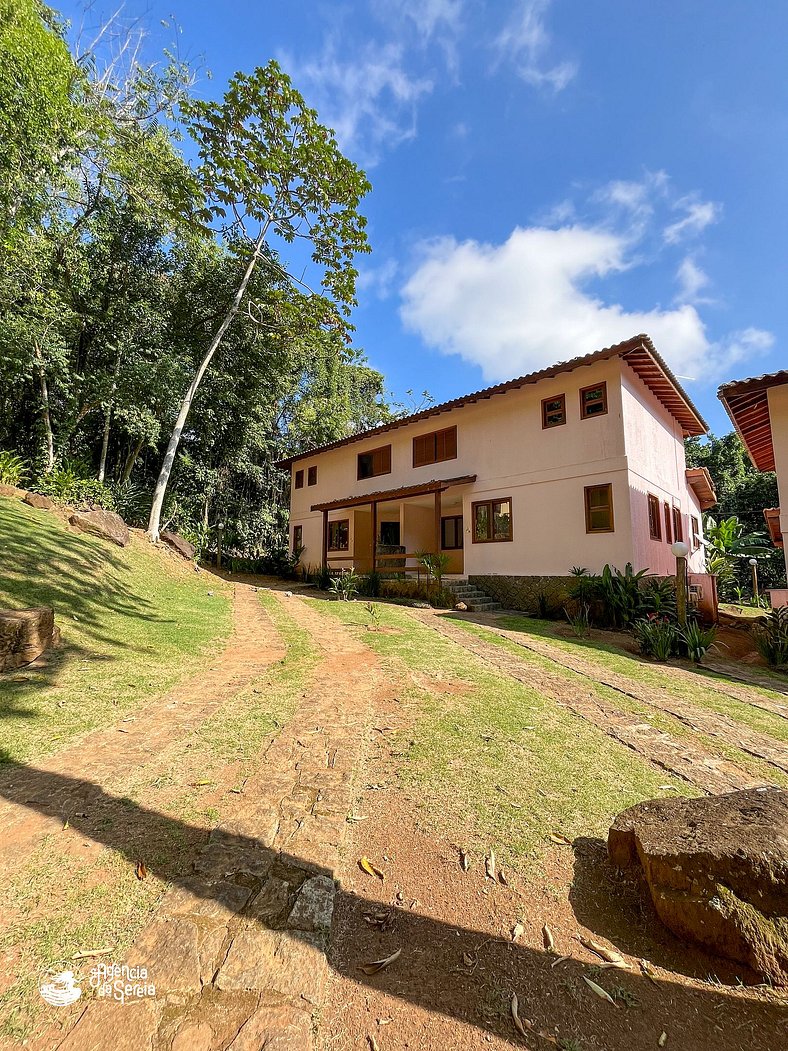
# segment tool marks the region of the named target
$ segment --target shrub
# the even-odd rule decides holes
[[[589,636],[591,627],[590,608],[587,603],[579,603],[577,611],[572,613],[564,607],[564,612],[575,636],[579,638],[584,638]]]
[[[9,451],[0,450],[0,484],[15,486],[20,486],[28,474],[27,463],[19,456]]]
[[[690,619],[684,629],[680,629],[678,634],[689,658],[696,663],[700,663],[706,653],[713,645],[716,638],[717,630],[715,626],[704,628],[696,621]]]
[[[755,644],[759,653],[771,666],[780,667],[788,666],[788,606],[772,609],[764,622],[753,626],[752,632]]]
[[[376,598],[380,596],[382,580],[381,574],[376,570],[371,572],[362,578],[359,588],[360,593],[371,598]]]
[[[644,580],[642,584],[642,593],[643,611],[646,615],[651,614],[675,618],[677,610],[675,577],[659,577],[653,576]]]
[[[358,593],[359,580],[358,576],[351,570],[342,570],[339,575],[331,578],[331,582],[328,591],[336,595],[339,600],[344,601],[349,601]]]
[[[633,627],[633,635],[639,646],[641,654],[653,658],[658,661],[667,661],[676,650],[679,636],[676,626],[666,617],[653,616],[635,621]]]
[[[631,563],[627,563],[623,572],[609,565],[605,566],[599,579],[598,590],[608,622],[615,628],[625,628],[632,625],[641,618],[645,610],[642,582],[649,570],[634,571]]]
[[[94,478],[81,476],[79,466],[66,462],[62,466],[39,478],[34,487],[36,491],[63,503],[79,508],[99,508],[113,512],[116,508],[114,497],[110,487]]]
[[[121,517],[130,525],[139,526],[146,524],[149,510],[151,497],[149,492],[138,483],[129,480],[124,483],[114,483],[110,485],[110,489],[114,503],[114,508]]]

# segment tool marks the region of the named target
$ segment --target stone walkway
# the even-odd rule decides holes
[[[355,792],[352,778],[369,742],[374,704],[392,690],[373,653],[336,621],[324,619],[298,598],[276,597],[324,653],[298,710],[267,751],[264,763],[247,783],[242,803],[231,820],[213,830],[190,879],[171,888],[127,955],[128,966],[146,967],[157,994],[118,1005],[100,999],[90,1002],[58,1051],[221,1051],[305,1051],[313,1046],[314,1015],[328,972],[326,954],[335,897],[334,876]]]

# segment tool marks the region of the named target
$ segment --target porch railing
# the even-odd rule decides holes
[[[418,581],[427,575],[426,571],[420,560],[422,554],[404,552],[393,554],[376,554],[375,559],[375,570],[382,575],[402,575],[415,574]],[[371,556],[343,555],[338,555],[328,552],[327,559],[329,569],[336,563],[350,563],[350,568],[356,568],[355,563],[363,564],[367,568],[363,571],[368,572],[371,567]],[[385,565],[394,562],[398,563],[395,565]],[[336,568],[346,568],[344,565]],[[409,560],[415,564],[408,564]]]

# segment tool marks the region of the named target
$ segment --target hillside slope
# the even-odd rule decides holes
[[[0,609],[52,605],[63,643],[45,667],[0,676],[0,759],[28,760],[50,752],[72,737],[116,720],[118,716],[162,692],[221,647],[231,628],[230,593],[225,583],[206,573],[196,573],[191,565],[165,551],[153,548],[137,533],[125,549],[75,532],[57,512],[38,511],[15,499],[0,497]]]

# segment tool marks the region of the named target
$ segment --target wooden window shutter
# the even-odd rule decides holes
[[[423,435],[413,439],[413,466],[418,467],[434,462],[431,453],[433,435]]]

